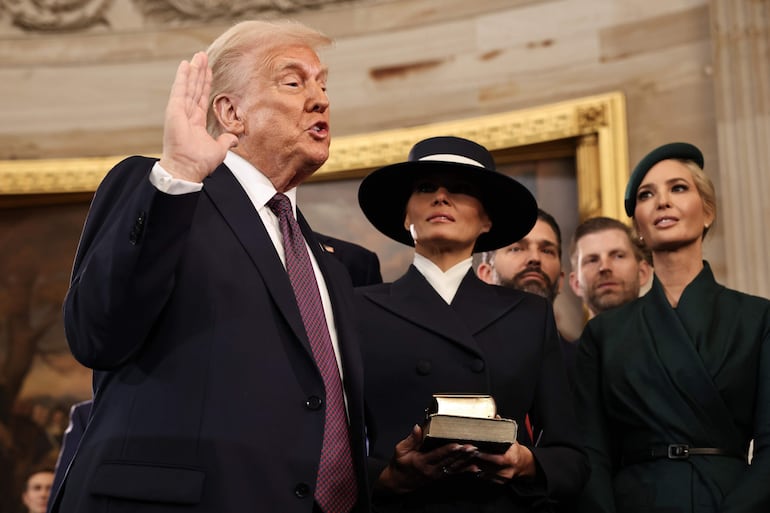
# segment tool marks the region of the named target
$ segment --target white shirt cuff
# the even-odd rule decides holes
[[[153,167],[149,176],[150,183],[160,191],[172,195],[179,195],[197,192],[203,189],[203,184],[179,179],[173,177],[164,169],[160,165],[157,161]]]

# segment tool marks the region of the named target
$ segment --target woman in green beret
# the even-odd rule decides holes
[[[725,288],[715,281],[708,263],[703,260],[703,239],[717,217],[714,186],[703,171],[703,155],[694,145],[675,142],[656,149],[641,161],[633,172],[626,191],[626,211],[653,257],[655,276],[650,292],[637,300],[597,316],[588,323],[578,344],[576,406],[591,467],[591,476],[580,502],[581,513],[680,513],[733,512],[758,513],[770,510],[770,301]],[[751,466],[746,459],[751,439],[755,443]]]

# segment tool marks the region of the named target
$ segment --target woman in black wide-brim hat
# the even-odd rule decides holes
[[[573,422],[574,413],[550,302],[532,294],[482,283],[472,271],[472,252],[501,248],[525,236],[536,221],[537,207],[534,198],[520,183],[496,171],[489,151],[474,142],[456,137],[436,137],[416,143],[407,162],[386,166],[365,177],[359,189],[359,204],[372,225],[390,238],[415,247],[414,265],[396,282],[358,289],[358,310],[365,370],[369,461],[375,511],[488,512],[550,511],[556,502],[569,500],[581,490],[588,471]],[[421,451],[421,424],[433,393],[489,394],[495,398],[499,416],[516,420],[522,428],[528,413],[535,427],[536,443],[524,428],[519,431],[518,441],[502,454],[485,454],[472,444],[449,443],[431,451]]]
[[[704,160],[699,148],[687,143],[670,143],[653,150],[634,168],[626,190],[625,207],[643,241],[652,253],[655,275],[651,290],[642,298],[601,314],[589,322],[578,343],[576,378],[577,411],[591,467],[591,477],[579,504],[581,513],[749,513],[770,512],[770,301],[731,290],[717,283],[707,262],[703,260],[703,239],[716,219],[716,197],[713,185],[704,172]],[[752,465],[746,462],[750,439],[755,441]]]

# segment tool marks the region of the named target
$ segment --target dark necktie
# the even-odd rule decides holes
[[[315,360],[322,376],[326,396],[324,437],[314,499],[325,513],[348,513],[356,501],[357,488],[351,453],[342,384],[323,308],[318,286],[302,232],[293,214],[290,200],[283,193],[278,193],[266,203],[278,218],[285,252],[286,267]]]

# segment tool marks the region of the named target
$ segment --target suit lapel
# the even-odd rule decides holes
[[[478,279],[472,269],[465,276],[451,305],[453,309],[457,311],[459,317],[463,319],[472,333],[476,334],[505,315],[517,306],[521,300],[521,296],[512,296],[507,289],[501,287],[489,285]]]
[[[203,189],[232,230],[259,271],[270,294],[275,300],[278,307],[297,337],[311,356],[312,352],[287,273],[261,220],[250,199],[229,169],[223,163],[207,178]]]
[[[346,302],[342,288],[344,284],[341,280],[341,276],[337,273],[336,278],[330,267],[331,259],[301,213],[298,208],[297,213],[297,220],[323,276],[332,306],[335,326],[342,361],[345,380],[348,381],[356,370],[360,368],[360,361],[353,362],[349,360],[354,356],[351,352],[347,350],[348,345],[354,336],[347,329],[354,324],[352,320],[344,317],[353,308],[349,303],[352,296],[352,288]]]
[[[731,434],[737,432],[733,417],[708,372],[692,338],[674,309],[670,307],[664,291],[659,281],[655,279],[651,290],[643,299],[645,322],[649,328],[649,337],[672,384],[680,393],[671,395],[681,401],[681,412],[691,429],[698,428],[700,437],[705,440],[713,439],[713,447],[723,447],[733,439]],[[736,453],[740,453],[742,449],[735,447]]]
[[[333,315],[338,333],[338,343],[344,337],[339,331],[340,326],[344,326],[344,323],[339,322],[337,308],[342,302],[339,289],[337,285],[337,280],[331,276],[327,261],[328,256],[325,250],[310,227],[300,210],[297,208],[297,220],[299,225],[324,279],[333,310]]]
[[[365,292],[366,296],[383,308],[412,323],[437,334],[472,351],[476,354],[480,354],[478,346],[466,324],[460,316],[454,314],[450,308],[415,267],[411,265],[406,274],[382,292]]]

